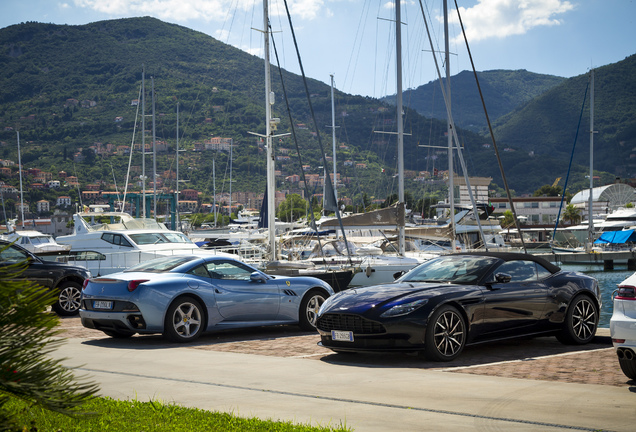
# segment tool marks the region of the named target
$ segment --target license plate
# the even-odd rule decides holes
[[[112,301],[94,301],[93,304],[93,308],[96,309],[112,309]]]
[[[332,330],[331,332],[332,340],[337,341],[343,341],[352,342],[354,341],[353,332],[349,331],[342,331]]]

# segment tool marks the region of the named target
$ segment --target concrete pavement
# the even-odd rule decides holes
[[[230,412],[242,416],[327,426],[345,425],[357,431],[489,430],[541,431],[576,430],[632,431],[636,422],[636,395],[633,388],[540,381],[454,373],[447,371],[381,366],[351,362],[336,363],[332,360],[314,360],[199,350],[168,344],[136,346],[128,341],[71,338],[58,351],[59,357],[67,357],[63,364],[76,369],[77,375],[87,375],[101,386],[101,395],[120,399],[155,400],[208,410]]]

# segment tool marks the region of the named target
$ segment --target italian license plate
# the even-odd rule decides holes
[[[332,330],[331,332],[332,340],[337,341],[342,341],[353,342],[354,340],[353,332],[349,331],[344,331]]]
[[[93,304],[93,308],[96,309],[112,309],[112,301],[94,301]]]

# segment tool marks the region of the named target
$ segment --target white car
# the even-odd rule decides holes
[[[610,321],[610,332],[613,345],[616,349],[620,366],[624,374],[632,380],[636,380],[636,272],[618,285],[618,289],[613,294],[613,314]]]

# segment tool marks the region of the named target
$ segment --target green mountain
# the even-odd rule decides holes
[[[491,70],[477,73],[481,89],[491,122],[521,106],[564,81],[564,78],[548,75],[537,74],[523,70]],[[451,78],[451,104],[453,111],[453,118],[457,126],[477,132],[482,132],[487,129],[487,123],[474,74],[469,71],[463,71]],[[415,89],[405,91],[403,98],[404,104],[414,109],[419,113],[427,117],[446,119],[447,115],[439,80],[434,80]],[[395,95],[382,99],[395,105]],[[442,85],[446,86],[446,79],[442,78]]]
[[[566,160],[573,154],[575,163],[589,166],[590,118],[590,75],[588,73],[567,80],[521,107],[498,119],[494,132],[499,142],[504,145],[534,152],[536,157]],[[594,169],[613,173],[624,178],[634,177],[636,164],[630,160],[635,156],[636,140],[636,54],[622,61],[594,69],[594,128],[598,133],[594,133]],[[581,126],[577,132],[580,117]]]
[[[0,29],[0,159],[17,160],[16,131],[20,133],[23,166],[56,173],[63,170],[79,178],[81,186],[99,182],[104,189],[115,182],[122,190],[129,165],[141,167],[141,151],[134,151],[132,160],[122,147],[141,143],[141,113],[135,100],[139,99],[143,69],[146,77],[146,115],[151,114],[151,85],[155,85],[156,139],[165,144],[157,158],[157,170],[166,188],[174,188],[177,101],[180,109],[179,146],[187,151],[180,156],[180,177],[188,182],[184,187],[196,189],[209,197],[215,185],[217,193],[229,192],[229,171],[232,166],[232,191],[263,193],[265,186],[265,150],[262,142],[248,132],[265,133],[263,60],[195,31],[151,18],[132,18],[98,22],[79,26],[27,23]],[[337,154],[338,172],[342,179],[337,196],[351,198],[356,205],[364,199],[383,199],[397,192],[396,167],[395,108],[383,101],[336,92]],[[296,143],[290,136],[274,139],[278,190],[297,192],[299,185],[287,176],[301,173],[323,175],[321,144],[329,156],[331,150],[331,110],[330,87],[310,78],[307,84],[315,119],[314,123],[302,78],[273,66],[274,116],[280,118],[277,135],[295,130],[300,156],[296,153]],[[564,159],[535,157],[548,147],[531,147],[544,141],[535,135],[515,132],[515,128],[533,119],[522,114],[540,98],[532,100],[504,118],[496,131],[510,187],[518,193],[530,193],[561,175],[569,157],[554,152]],[[418,199],[433,188],[440,189],[441,175],[428,182],[421,181],[421,172],[433,173],[448,170],[447,151],[438,147],[446,146],[446,122],[419,115],[414,109],[405,108],[405,152],[406,191]],[[521,85],[525,72],[490,71],[482,74],[491,78],[490,90],[498,101],[492,109],[497,113],[511,110],[541,91],[539,81],[546,88],[561,79],[529,74],[529,85]],[[458,131],[470,176],[491,176],[498,186],[503,184],[490,139],[461,127]],[[233,138],[232,165],[227,151],[194,151],[212,137]],[[628,95],[616,95],[614,115],[630,111]],[[621,126],[613,134],[623,142],[630,142],[632,134]],[[563,112],[578,111],[579,99],[573,94],[570,103]],[[128,182],[134,191],[140,172],[133,168]],[[146,117],[146,145],[152,141],[151,118]],[[602,173],[604,181],[613,179],[619,167],[613,166],[609,173]],[[583,179],[587,163],[581,157],[577,172]],[[557,109],[548,112],[554,122],[563,122]],[[546,97],[572,81],[568,79],[540,97]],[[311,185],[310,193],[322,193],[322,185]],[[39,191],[28,198],[34,203],[44,193]],[[15,185],[15,174],[0,180]],[[623,119],[619,114],[613,126],[622,125]],[[146,156],[147,175],[153,158]],[[609,75],[599,71],[598,81]],[[631,84],[621,81],[615,85],[627,87]],[[462,96],[456,87],[453,98]]]

